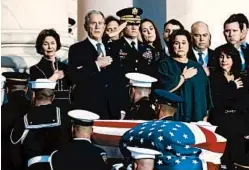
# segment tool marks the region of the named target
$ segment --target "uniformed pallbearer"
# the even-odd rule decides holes
[[[157,119],[164,120],[174,120],[174,114],[176,113],[177,109],[177,104],[183,102],[183,98],[173,93],[169,92],[165,90],[159,89],[155,89],[154,91],[156,99],[156,103],[155,105],[156,109]]]
[[[156,118],[155,110],[153,103],[150,101],[149,96],[151,92],[151,89],[152,83],[157,81],[157,79],[153,77],[144,74],[138,73],[128,73],[125,75],[130,81],[129,91],[131,106],[127,112],[125,118],[125,119],[132,120],[130,119],[137,120],[152,120]]]
[[[99,119],[98,115],[88,111],[84,110],[71,110],[68,114],[72,119],[72,124],[73,122],[72,128],[73,136],[74,138],[69,146],[57,151],[51,154],[50,165],[52,170],[105,170],[109,169],[107,166],[107,156],[105,151],[99,148],[92,144],[90,138],[93,131],[92,125],[94,120]]]
[[[70,135],[70,129],[69,122],[65,116],[59,108],[51,104],[54,98],[54,89],[56,85],[56,82],[46,79],[38,79],[35,81],[31,82],[33,93],[33,99],[34,106],[14,127],[11,132],[10,139],[12,143],[12,160],[14,163],[16,168],[20,169],[24,168],[30,170],[46,170],[50,169],[48,161],[50,154],[61,147],[68,144],[69,139]]]

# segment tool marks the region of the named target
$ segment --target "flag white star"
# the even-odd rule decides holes
[[[181,156],[181,154],[180,153],[176,153],[177,156]]]
[[[169,121],[165,121],[164,123],[169,123]]]
[[[148,137],[152,135],[152,133],[151,131],[148,135]]]
[[[189,145],[184,145],[186,146],[183,148],[188,149],[191,147]]]
[[[192,152],[195,154],[197,154],[197,151]]]
[[[180,125],[176,124],[175,126],[179,128],[182,127]]]
[[[142,127],[141,130],[144,130],[145,128],[146,127]]]
[[[161,141],[163,140],[163,136],[159,136],[158,138],[160,142]]]
[[[140,140],[141,145],[142,143],[143,145],[144,140],[142,137]]]
[[[131,133],[135,130],[130,130],[129,133]]]
[[[195,160],[192,161],[193,164],[197,164],[198,162]]]
[[[170,160],[171,158],[171,156],[167,156],[167,159]]]
[[[166,149],[171,150],[172,148],[172,146],[171,145],[167,145]]]
[[[151,131],[155,129],[156,128],[152,128],[150,129]]]
[[[165,127],[167,125],[162,125],[159,127]]]
[[[186,160],[186,156],[182,156],[181,158],[182,160]]]
[[[162,132],[163,130],[164,129],[159,129],[158,132]]]
[[[154,146],[154,142],[151,142],[151,145]]]
[[[162,162],[162,160],[158,160],[157,164],[158,162],[158,165],[164,164]]]
[[[181,144],[181,142],[179,141],[176,142],[179,144]]]
[[[152,126],[156,126],[155,122],[153,125],[152,123]]]
[[[133,140],[133,136],[132,135],[129,139],[131,142]]]
[[[125,143],[123,143],[123,147],[127,147],[127,144]]]
[[[183,136],[186,140],[188,137],[185,133]]]
[[[175,162],[177,164],[181,163],[179,162],[181,161],[177,159]]]
[[[142,134],[143,132],[144,131],[140,131],[139,134]]]
[[[178,129],[177,128],[173,128],[172,130],[177,131]]]
[[[174,136],[173,132],[169,132],[170,136],[173,137]]]
[[[147,125],[149,123],[146,122],[144,123],[143,124],[143,125]]]

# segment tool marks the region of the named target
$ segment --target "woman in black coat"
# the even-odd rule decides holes
[[[30,68],[30,77],[31,81],[35,81],[37,79],[42,78],[46,78],[57,82],[57,84],[55,90],[55,97],[54,104],[59,107],[65,111],[69,110],[70,104],[70,86],[71,84],[68,77],[68,68],[67,64],[60,62],[58,58],[56,58],[56,53],[61,47],[60,37],[59,35],[55,30],[51,29],[45,29],[40,32],[40,33],[37,38],[36,43],[36,51],[43,56],[39,63],[31,67]]]
[[[214,104],[214,109],[211,110],[209,116],[209,122],[214,125],[218,126],[216,132],[228,139],[227,140],[227,146],[224,154],[222,159],[222,163],[226,165],[230,170],[235,162],[243,162],[243,158],[248,151],[248,141],[245,136],[249,135],[248,104],[249,100],[248,87],[248,80],[240,74],[241,68],[241,64],[240,55],[237,49],[235,49],[232,45],[226,44],[221,46],[216,50],[217,66],[217,70],[211,74],[210,79],[212,93],[212,97]]]

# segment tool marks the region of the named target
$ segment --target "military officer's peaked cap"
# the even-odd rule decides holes
[[[161,155],[162,153],[156,150],[144,148],[133,147],[129,147],[128,145],[127,149],[131,152],[131,157],[135,159],[155,159],[156,154],[157,155]]]
[[[140,73],[128,73],[124,76],[126,76],[126,78],[130,79],[130,83],[132,86],[141,87],[151,87],[152,83],[157,81],[157,79],[148,75]]]
[[[171,105],[177,103],[183,102],[184,101],[183,98],[173,93],[169,92],[165,90],[159,89],[155,89],[154,91],[157,99],[158,101],[158,103],[163,104]]]
[[[128,8],[125,8],[117,12],[116,15],[119,16],[121,21],[128,21],[126,22],[131,23],[140,24],[141,20],[140,16],[143,12],[144,11],[140,8],[132,7]]]
[[[34,89],[55,89],[56,83],[56,81],[54,81],[47,79],[38,79],[35,81],[30,81],[29,83],[31,84],[31,88]]]
[[[99,115],[96,114],[89,111],[85,110],[76,109],[76,110],[69,111],[68,114],[72,119],[72,122],[74,125],[89,126],[93,125],[93,121],[99,119]]]
[[[29,76],[30,75],[26,73],[14,72],[5,72],[1,74],[6,78],[6,84],[9,85],[26,85],[28,82]]]

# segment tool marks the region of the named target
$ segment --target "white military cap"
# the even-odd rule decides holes
[[[155,159],[155,156],[158,155],[162,155],[162,153],[156,150],[144,148],[132,147],[127,147],[127,148],[131,153],[132,158],[137,159]]]
[[[1,80],[1,87],[3,90],[5,83],[6,79],[5,76],[2,75]]]
[[[34,89],[55,89],[56,83],[56,81],[54,81],[47,79],[36,79],[36,81],[32,81],[28,82],[31,83],[31,88]]]
[[[68,114],[72,119],[73,124],[78,125],[85,126],[89,126],[93,125],[93,121],[99,119],[99,115],[96,114],[86,110],[82,110],[78,109],[77,110],[73,110],[68,112]]]
[[[145,74],[139,73],[129,73],[125,74],[126,78],[130,79],[130,83],[132,86],[141,87],[151,87],[151,86],[153,82],[157,82],[157,79],[153,77],[149,76]]]

